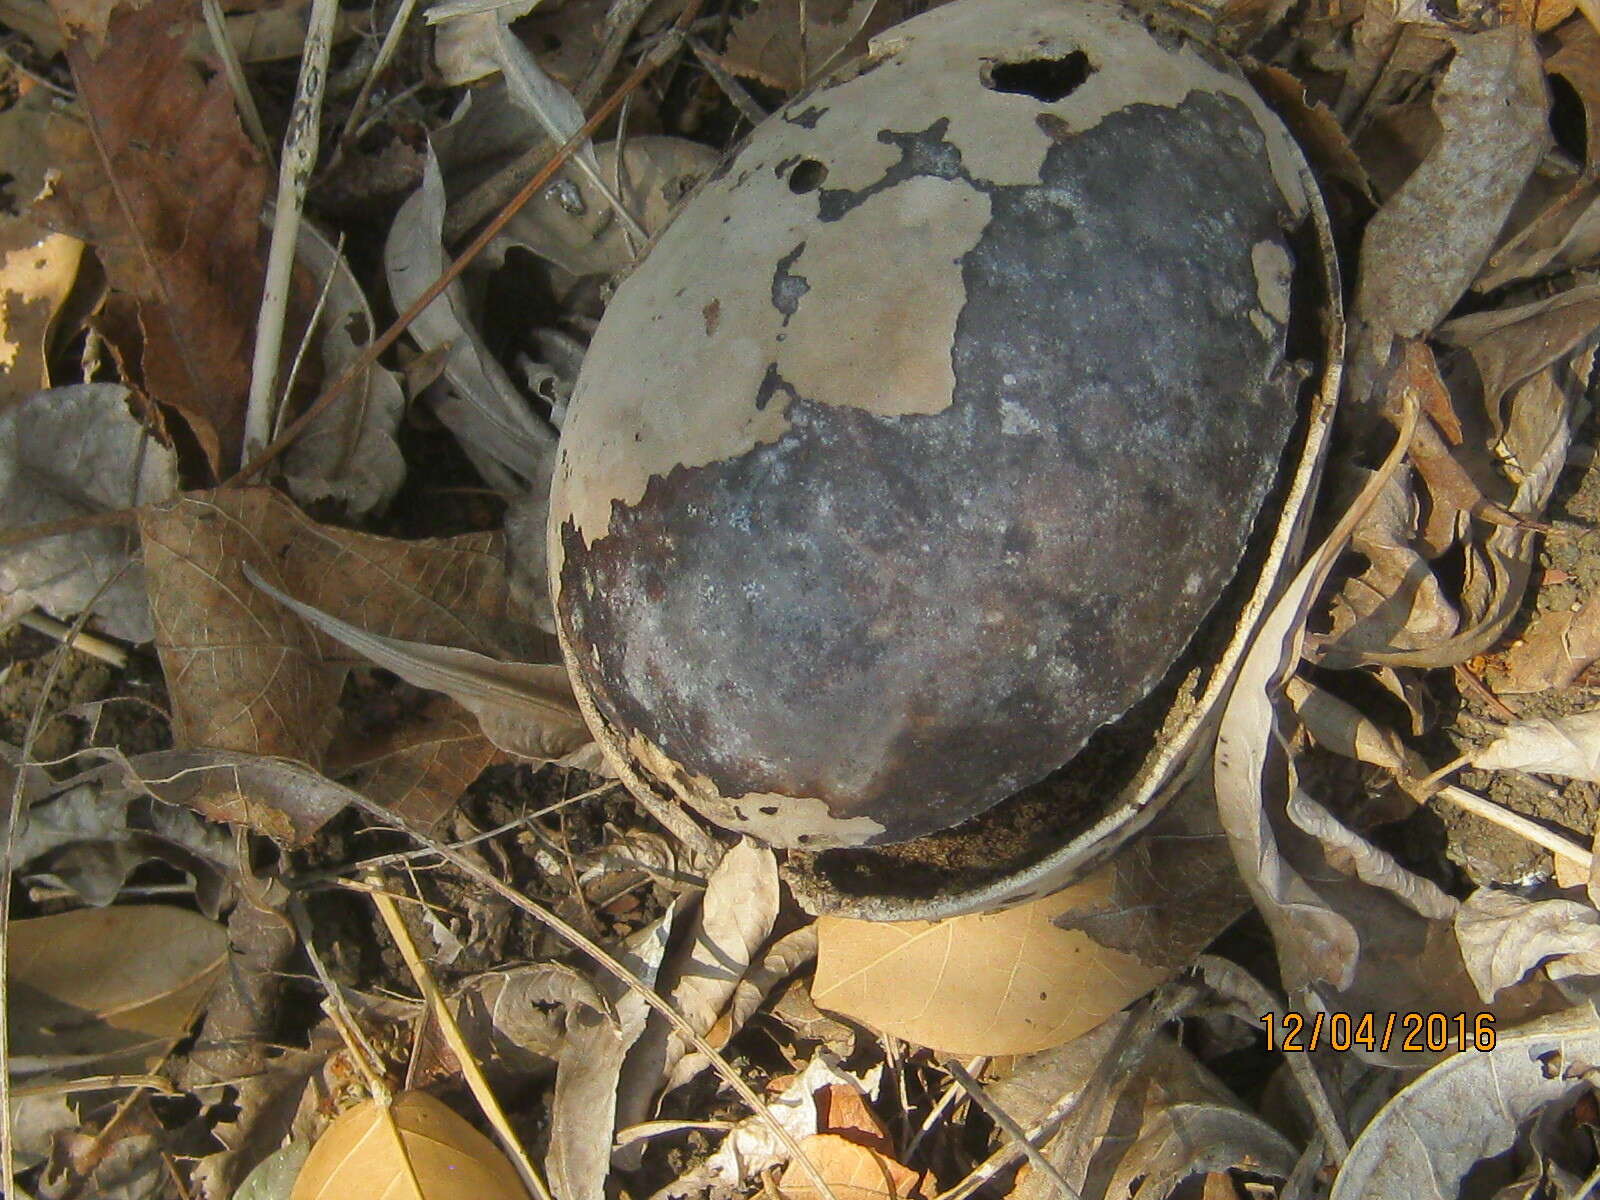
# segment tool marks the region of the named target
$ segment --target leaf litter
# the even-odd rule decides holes
[[[1055,1194],[1103,1197],[1412,1196],[1428,1181],[1478,1178],[1575,1197],[1596,1171],[1592,1001],[1600,974],[1593,869],[1600,752],[1588,672],[1600,653],[1600,485],[1591,415],[1600,259],[1600,37],[1581,4],[1518,4],[1442,17],[1422,4],[1215,5],[1221,28],[1323,169],[1353,290],[1349,397],[1314,543],[1242,667],[1214,764],[1131,846],[1065,892],[999,913],[910,926],[809,918],[788,897],[771,850],[718,843],[685,819],[607,783],[547,630],[541,553],[506,562],[501,527],[534,532],[575,366],[612,285],[749,123],[919,5],[748,0],[697,26],[658,88],[637,91],[376,364],[380,324],[438,277],[505,170],[569,137],[632,66],[661,51],[675,7],[579,0],[454,13],[433,29],[410,21],[378,76],[354,31],[382,32],[389,13],[342,11],[281,364],[288,420],[345,375],[263,483],[218,487],[238,465],[266,241],[268,164],[243,131],[237,93],[193,7],[0,0],[9,35],[0,69],[0,416],[5,432],[1,780],[9,784],[9,1157],[19,1194],[230,1197],[418,1194],[526,1195],[543,1184],[510,1164],[535,1162],[559,1200],[771,1193],[842,1200]],[[252,101],[290,95],[305,32],[302,7],[266,0],[220,14]],[[80,617],[160,670],[106,674],[52,721],[30,665],[71,680],[76,654],[12,623]],[[391,890],[430,966],[404,971],[363,892]],[[1410,1048],[1359,1033],[1430,1012],[1476,1037]],[[1322,1020],[1331,1049],[1285,1058],[1266,1045],[1295,1013]],[[483,1136],[486,1086],[510,1157]],[[563,914],[559,937],[514,898]],[[288,113],[262,104],[274,140]]]

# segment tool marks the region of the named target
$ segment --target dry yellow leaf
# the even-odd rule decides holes
[[[894,1160],[836,1134],[822,1133],[808,1136],[800,1141],[801,1149],[830,1185],[836,1200],[918,1200],[925,1195],[920,1174]],[[821,1195],[814,1182],[798,1162],[790,1162],[779,1182],[779,1192],[788,1200],[821,1200]]]
[[[386,1107],[371,1100],[342,1114],[316,1143],[296,1181],[290,1200],[521,1200],[527,1197],[512,1165],[491,1142],[447,1106],[424,1092],[405,1092]]]
[[[1548,32],[1572,16],[1577,7],[1575,0],[1501,0],[1500,9],[1503,21],[1522,25],[1542,34]]]
[[[74,237],[41,231],[36,242],[10,250],[0,247],[0,403],[49,386],[46,353],[55,319],[75,280],[84,244]]]
[[[168,1042],[185,1034],[226,961],[227,940],[224,928],[191,911],[168,906],[121,906],[86,909],[11,923],[8,936],[8,956],[12,1053],[25,1058],[71,1057],[90,1056],[148,1063],[162,1056]]]
[[[1108,866],[1064,892],[1002,912],[956,917],[939,921],[873,922],[826,917],[818,921],[819,953],[813,998],[817,1005],[912,1042],[960,1055],[998,1055],[1028,1053],[1060,1044],[1094,1027],[1169,976],[1171,969],[1146,965],[1134,956],[1104,947],[1082,932],[1059,929],[1051,921],[1064,913],[1100,906],[1111,894],[1114,871]]]

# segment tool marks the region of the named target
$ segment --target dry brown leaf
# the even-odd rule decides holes
[[[1403,468],[1386,482],[1377,500],[1352,535],[1351,547],[1365,558],[1367,566],[1360,576],[1345,581],[1332,605],[1332,631],[1320,640],[1323,655],[1342,654],[1352,659],[1361,654],[1399,647],[1415,648],[1444,642],[1458,631],[1462,621],[1430,565],[1414,543],[1420,514],[1410,470]]]
[[[515,214],[491,244],[487,253],[502,257],[510,247],[522,247],[566,273],[555,280],[559,295],[567,293],[577,279],[594,275],[610,275],[631,265],[636,255],[626,231],[592,181],[571,167],[563,169],[550,189],[543,190]],[[616,141],[596,145],[595,152],[603,179],[624,178],[627,203],[647,231],[653,234],[664,226],[688,191],[716,168],[720,157],[704,145],[682,138],[658,136],[629,137],[620,157]]]
[[[1409,452],[1411,461],[1427,488],[1434,512],[1441,514],[1443,529],[1454,525],[1457,514],[1472,516],[1493,525],[1515,528],[1525,523],[1488,497],[1457,456],[1444,441],[1432,418],[1420,420]]]
[[[97,3],[57,10],[64,24],[90,30],[65,50],[95,138],[99,161],[62,161],[62,184],[33,210],[38,219],[95,245],[113,288],[137,299],[143,336],[142,384],[154,398],[183,412],[215,471],[237,462],[262,272],[259,217],[267,186],[266,166],[239,126],[230,89],[220,71],[204,84],[196,67],[184,58],[183,44],[199,13],[183,0],[152,0],[133,12]],[[108,11],[103,48],[95,34]]]
[[[1575,0],[1500,0],[1500,10],[1503,23],[1514,23],[1541,33],[1548,32],[1572,16],[1577,8]]]
[[[1274,108],[1288,125],[1308,157],[1330,177],[1343,183],[1359,196],[1370,200],[1373,196],[1373,186],[1343,127],[1325,103],[1311,101],[1302,80],[1282,68],[1266,65],[1250,71],[1251,82],[1274,102]]]
[[[298,57],[304,47],[309,0],[290,0],[286,3],[263,6],[254,11],[239,11],[225,17],[228,38],[242,62],[248,63]],[[0,22],[25,35],[48,58],[62,52],[65,46],[60,24],[47,0],[0,0]],[[191,30],[185,46],[186,57],[195,62],[214,62],[216,53],[208,31],[202,27]],[[363,31],[369,17],[363,12],[339,12],[332,39],[336,45]],[[85,21],[98,20],[102,28],[111,6],[91,0],[83,9]]]
[[[1502,656],[1504,673],[1493,681],[1496,694],[1529,694],[1571,685],[1584,670],[1600,656],[1600,601],[1591,598],[1578,613],[1562,610],[1540,613],[1518,643]]]
[[[277,578],[302,531],[277,516],[282,501],[271,490],[258,488],[207,496],[189,496],[141,511],[140,525],[157,647],[171,694],[174,740],[181,748],[207,748],[283,757],[317,765],[332,732],[332,718],[347,667],[327,655],[305,624],[247,583],[242,567],[252,561]]]
[[[1284,692],[1310,736],[1320,746],[1335,753],[1390,771],[1403,786],[1428,774],[1427,763],[1406,745],[1394,731],[1379,725],[1353,705],[1297,675],[1286,682]]]
[[[924,1186],[924,1176],[883,1154],[833,1133],[816,1133],[800,1141],[801,1149],[827,1181],[836,1200],[922,1200],[930,1194]],[[823,1200],[823,1194],[799,1162],[790,1162],[779,1181],[778,1190],[788,1200]]]
[[[489,534],[405,542],[318,525],[271,488],[251,488],[192,494],[140,514],[157,644],[172,697],[178,745],[282,756],[318,767],[333,731],[336,701],[351,656],[245,580],[246,563],[275,586],[363,629],[502,657],[551,653],[549,638],[512,618],[497,539]]]
[[[167,906],[118,906],[86,909],[12,922],[8,932],[9,1010],[12,1071],[36,1071],[61,1058],[79,1070],[82,1058],[142,1065],[164,1057],[169,1043],[185,1034],[222,969],[228,951],[224,928],[188,910]]]
[[[1587,19],[1574,21],[1560,29],[1555,36],[1558,48],[1545,62],[1545,70],[1549,75],[1561,77],[1576,93],[1583,106],[1586,120],[1586,165],[1591,172],[1600,169],[1600,31]]]
[[[214,821],[244,825],[288,845],[299,845],[309,840],[321,826],[355,800],[350,791],[303,764],[252,754],[201,749],[158,751],[134,756],[116,765],[126,787],[147,792],[163,802],[192,808]]]
[[[40,232],[32,243],[8,250],[0,233],[0,408],[29,392],[50,386],[46,358],[55,319],[75,280],[84,243],[67,235]]]
[[[1484,406],[1498,431],[1504,426],[1503,405],[1508,392],[1589,341],[1600,324],[1600,284],[1589,283],[1531,303],[1459,317],[1442,325],[1438,331],[1439,340],[1469,352],[1482,380]]]
[[[1540,209],[1498,247],[1473,285],[1475,292],[1488,293],[1511,283],[1558,274],[1563,271],[1586,268],[1600,258],[1600,187],[1593,174],[1586,174],[1549,195]]]
[[[589,748],[592,738],[575,701],[565,667],[561,664],[508,662],[471,651],[377,635],[299,601],[264,580],[252,567],[243,568],[248,582],[321,632],[413,685],[449,695],[475,716],[486,738],[511,755],[535,761],[564,760]]]
[[[915,1043],[962,1055],[1027,1053],[1065,1042],[1093,1027],[1171,975],[1170,969],[1149,966],[1128,954],[1103,947],[1083,932],[1060,929],[1054,922],[1075,909],[1103,905],[1114,897],[1114,869],[1108,866],[1061,893],[998,913],[963,916],[938,921],[876,922],[824,917],[818,921],[819,955],[812,995],[817,1005]]]
[[[762,0],[758,7],[733,21],[722,61],[729,71],[785,91],[799,91],[826,64],[843,60],[853,42],[865,45],[862,35],[876,31],[872,24],[876,0],[816,0],[804,7],[796,0]]]
[[[1509,769],[1581,779],[1600,783],[1600,709],[1554,718],[1531,718],[1503,727],[1493,742],[1472,755],[1473,765],[1486,770]]]
[[[817,1106],[819,1134],[837,1134],[856,1144],[885,1155],[893,1155],[893,1142],[886,1127],[869,1105],[859,1088],[830,1083],[814,1093],[813,1098]]]
[[[504,756],[484,735],[472,715],[447,696],[429,693],[419,706],[402,712],[399,725],[376,736],[343,739],[330,748],[327,767],[332,775],[352,774],[351,787],[425,829],[433,825],[450,812],[465,789],[490,765]]]
[[[177,456],[150,436],[130,409],[131,394],[117,383],[71,385],[33,394],[0,412],[0,525],[20,525],[78,517],[168,499],[177,489]],[[0,559],[0,625],[34,605],[68,620],[93,603],[101,630],[132,641],[147,641],[153,633],[145,580],[126,526],[83,529],[69,536],[43,539],[11,548]]]
[[[1457,50],[1435,95],[1434,107],[1444,131],[1425,159],[1368,224],[1363,238],[1351,326],[1361,330],[1361,350],[1353,364],[1358,391],[1364,393],[1376,371],[1387,362],[1393,338],[1425,336],[1441,321],[1467,289],[1492,250],[1513,203],[1552,139],[1546,119],[1547,93],[1538,53],[1527,30],[1508,27],[1455,38]]]
[[[1465,965],[1484,1003],[1491,1003],[1499,991],[1518,983],[1541,964],[1551,979],[1600,975],[1600,914],[1590,905],[1558,897],[1540,899],[1496,888],[1480,887],[1463,902],[1455,917],[1455,930]]]
[[[526,1194],[511,1164],[489,1140],[441,1102],[423,1092],[405,1092],[387,1106],[370,1100],[341,1115],[315,1144],[296,1181],[291,1200],[454,1200],[526,1200]]]
[[[707,1034],[734,996],[740,981],[750,970],[758,952],[769,937],[780,906],[780,894],[776,860],[771,850],[744,838],[724,856],[711,875],[695,919],[688,957],[670,975],[669,999],[700,1035]],[[675,1031],[669,1036],[664,1067],[669,1074],[669,1089],[685,1080],[672,1072],[689,1051],[689,1045]]]

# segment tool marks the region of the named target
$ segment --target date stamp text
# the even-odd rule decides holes
[[[1370,1053],[1409,1052],[1492,1051],[1496,1043],[1495,1017],[1492,1013],[1462,1014],[1407,1012],[1375,1017],[1371,1014],[1325,1013],[1305,1014],[1291,1011],[1284,1013],[1269,1012],[1261,1015],[1269,1051],[1297,1052],[1365,1050]]]

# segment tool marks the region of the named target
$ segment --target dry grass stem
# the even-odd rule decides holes
[[[1590,850],[1556,832],[1493,801],[1455,785],[1447,785],[1434,794],[1463,809],[1518,835],[1558,856],[1566,859],[1586,874],[1591,870],[1593,856]]]
[[[426,1003],[459,1065],[468,1086],[526,1186],[541,1200],[553,1200],[544,1180],[527,1155],[438,988],[437,983],[423,959],[391,896],[375,886],[370,894],[386,927],[395,941]]]
[[[338,9],[338,0],[313,0],[299,77],[298,89],[285,139],[254,354],[244,434],[244,455],[247,459],[260,453],[272,440],[278,396],[278,367],[301,219],[307,187],[318,157],[322,100]]]

